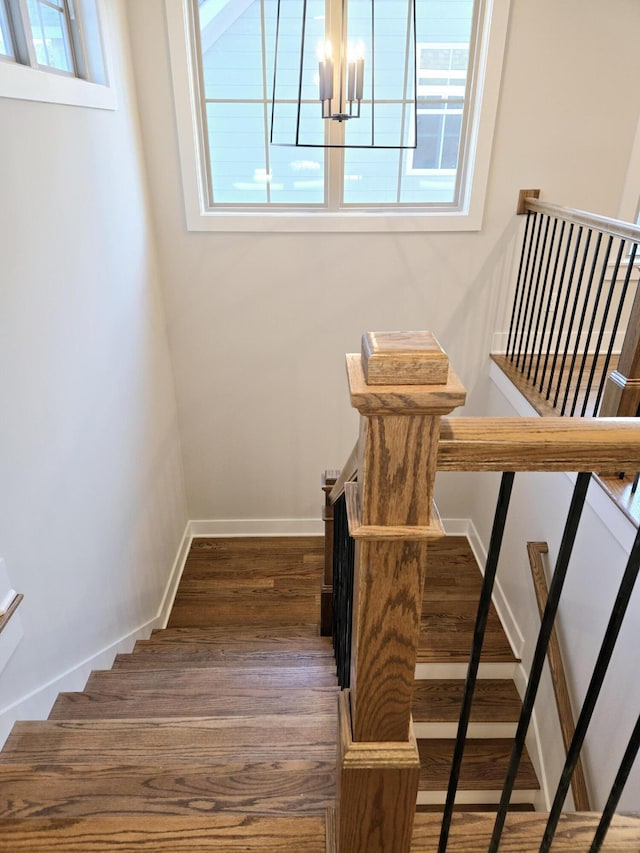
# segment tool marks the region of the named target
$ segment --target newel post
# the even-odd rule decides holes
[[[600,414],[601,417],[636,417],[640,406],[640,288],[636,293],[627,325],[627,329],[616,369],[607,378]]]
[[[433,500],[440,418],[465,402],[465,392],[437,341],[429,332],[364,334],[361,354],[347,356],[347,368],[352,405],[361,413],[358,482],[346,486],[349,532],[355,540],[355,562],[351,688],[340,695],[339,708],[337,839],[339,853],[409,853],[419,777],[419,756],[410,718],[428,542],[444,535]]]

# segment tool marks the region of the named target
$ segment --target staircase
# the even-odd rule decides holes
[[[248,851],[314,853],[333,851],[333,810],[336,800],[336,689],[331,641],[317,636],[323,540],[315,538],[194,540],[168,627],[137,643],[132,654],[118,655],[110,672],[93,672],[83,692],[60,694],[47,721],[17,723],[0,756],[0,851],[7,853],[150,851],[157,853],[191,853]],[[437,813],[444,798],[481,573],[465,538],[449,537],[430,548],[414,706],[422,769],[412,853],[435,851],[440,823]],[[461,812],[455,813],[449,853],[472,853],[485,849],[493,818],[479,813],[493,808],[502,783],[519,702],[512,679],[515,660],[496,615],[492,613],[461,781]],[[527,851],[544,826],[538,815],[510,814],[507,824],[513,851]],[[532,810],[537,783],[530,760],[525,755],[513,811]],[[580,816],[564,818],[553,849],[572,851],[582,826]]]
[[[198,853],[206,850],[325,851],[325,812],[335,804],[336,724],[336,681],[330,640],[316,636],[323,540],[320,539],[195,540],[166,630],[152,632],[151,639],[137,643],[132,654],[118,656],[111,671],[92,673],[83,692],[60,694],[47,721],[17,723],[0,756],[0,851],[84,851],[144,850]]]
[[[418,809],[438,811],[445,802],[454,744],[460,712],[482,578],[479,566],[466,538],[451,536],[430,545],[422,610],[421,631],[413,706],[413,719],[421,760],[421,774],[418,798]],[[517,661],[496,612],[492,606],[486,633],[456,802],[469,811],[484,810],[499,802],[521,705],[513,679]],[[524,752],[512,801],[512,808],[532,810],[539,786],[529,755]]]

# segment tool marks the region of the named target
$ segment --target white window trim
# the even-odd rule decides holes
[[[195,49],[191,23],[190,0],[165,0],[178,137],[187,229],[191,231],[362,232],[476,231],[481,230],[497,109],[511,0],[489,0],[483,23],[482,42],[485,48],[478,65],[478,95],[473,106],[474,114],[471,118],[477,131],[469,144],[470,167],[464,194],[468,204],[464,210],[445,212],[426,209],[411,211],[393,208],[336,212],[303,210],[298,212],[270,210],[211,211],[207,207],[207,188],[204,181],[203,154],[200,138],[200,104],[198,100],[193,58]]]
[[[106,5],[102,0],[97,0],[98,9],[103,36],[101,44],[105,68],[106,84],[92,82],[69,75],[21,64],[12,58],[5,62],[0,62],[0,98],[5,98],[58,104],[108,110],[116,110],[117,106],[116,94],[112,84],[111,63],[108,48],[109,39],[104,36],[110,30]]]

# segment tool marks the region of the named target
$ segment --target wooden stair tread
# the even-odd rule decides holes
[[[0,818],[0,852],[5,853],[50,853],[54,850],[70,853],[199,853],[288,853],[326,853],[325,817],[260,817],[225,813],[207,817],[170,817],[157,815],[151,820],[147,817],[92,817],[74,820],[45,818],[24,820]]]
[[[415,682],[412,711],[414,722],[445,722],[458,723],[464,694],[465,681],[456,679],[430,679]],[[521,709],[521,701],[512,679],[479,679],[476,683],[471,713],[471,722],[517,722]]]
[[[336,712],[332,714],[292,717],[256,715],[251,717],[175,718],[131,720],[54,720],[16,723],[0,755],[0,763],[44,764],[53,762],[70,763],[153,763],[160,755],[163,764],[210,762],[234,758],[262,760],[270,757],[276,760],[298,757],[335,759],[337,732]]]
[[[92,672],[85,687],[85,691],[118,696],[125,692],[170,689],[188,692],[206,691],[217,692],[236,687],[258,689],[264,687],[291,690],[301,687],[337,686],[335,666],[327,664],[308,667],[272,667],[235,668],[231,667],[180,669],[169,668],[153,669],[137,669],[130,671],[99,670]]]
[[[60,693],[52,709],[48,719],[81,719],[94,718],[129,719],[180,716],[244,716],[257,713],[272,714],[323,714],[335,712],[337,689],[329,687],[303,688],[284,692],[281,688],[237,688],[220,694],[207,689],[200,693],[189,693],[169,687],[163,690],[146,690],[120,697],[108,696],[102,697],[100,693]]]
[[[507,738],[473,738],[466,741],[459,783],[459,790],[491,790],[502,789],[512,748],[512,740]],[[446,790],[448,785],[455,741],[452,738],[418,739],[418,747],[421,763],[419,791],[437,791]],[[536,774],[528,754],[525,749],[519,768],[515,786],[516,790],[537,790],[539,786]]]
[[[466,536],[447,536],[430,545],[427,566],[421,616],[421,630],[417,659],[417,663],[452,662],[467,662],[471,648],[477,608],[482,584],[482,573]],[[481,660],[487,662],[515,662],[516,660],[493,604],[490,609]]]
[[[162,643],[185,642],[189,644],[208,644],[244,647],[251,645],[255,648],[279,648],[296,643],[309,644],[313,646],[321,642],[325,645],[332,642],[329,638],[321,638],[316,625],[305,622],[294,625],[280,625],[260,623],[253,624],[249,627],[242,622],[237,625],[213,626],[179,626],[153,630],[149,640],[139,642]],[[303,644],[297,648],[304,648]]]
[[[229,762],[223,764],[139,765],[58,764],[54,765],[0,765],[0,812],[7,817],[84,817],[103,814],[159,814],[182,815],[229,811],[267,815],[295,813],[321,814],[335,802],[335,758],[331,761],[316,760]]]
[[[269,619],[269,613],[265,612],[265,600],[250,602],[245,601],[221,602],[208,600],[197,594],[193,595],[179,593],[176,597],[168,623],[168,627],[183,626],[217,625],[222,626],[242,622],[246,626],[253,623],[262,624]],[[291,600],[280,598],[267,602],[271,609],[274,625],[293,625],[303,622],[315,623],[319,612],[320,592],[316,596],[305,598],[297,597]]]
[[[333,654],[327,651],[297,653],[276,651],[269,652],[237,651],[224,649],[218,652],[212,651],[174,651],[172,646],[168,652],[155,646],[146,649],[136,648],[132,654],[117,654],[112,668],[116,670],[136,668],[221,668],[230,667],[252,669],[256,667],[316,667],[324,665],[335,670],[335,660]]]
[[[548,815],[540,812],[512,812],[508,813],[500,845],[500,853],[532,853],[538,851],[547,821]],[[482,813],[456,812],[453,817],[447,853],[477,853],[488,849],[495,818],[492,814]],[[572,853],[589,850],[600,817],[597,813],[564,813],[561,818],[552,846],[554,853]],[[616,815],[602,849],[602,853],[637,853],[640,848],[640,817]],[[415,819],[411,853],[432,853],[437,850],[441,821],[437,814],[417,813]]]

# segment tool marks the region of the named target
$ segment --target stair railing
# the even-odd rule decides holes
[[[551,631],[547,654],[565,752],[568,752],[575,733],[575,724],[559,639],[555,627]],[[527,549],[539,614],[542,619],[548,599],[548,587],[541,555],[549,553],[547,542],[527,542]],[[579,757],[571,781],[571,787],[575,809],[579,811],[590,811],[589,796],[581,759]]]
[[[639,226],[539,201],[538,190],[523,190],[520,195],[518,214],[527,214],[505,356],[494,357],[498,363],[518,385],[523,382],[533,394],[526,394],[541,414],[623,416],[636,416],[640,402],[640,297],[638,264]]]
[[[339,853],[409,853],[420,764],[410,716],[428,544],[444,534],[432,497],[436,470],[503,472],[479,602],[438,850],[446,853],[477,676],[514,479],[518,471],[570,471],[578,473],[528,679],[521,714],[491,838],[487,840],[489,853],[498,851],[570,559],[592,471],[615,467],[640,470],[640,419],[499,418],[445,418],[440,416],[464,401],[464,391],[447,362],[445,371],[432,370],[436,358],[447,358],[428,333],[413,333],[409,336],[369,334],[364,337],[363,354],[346,356],[352,402],[361,414],[357,483],[344,484],[349,535],[354,541],[355,558],[350,669],[351,687],[340,694],[336,834]],[[633,546],[580,713],[539,851],[549,853],[568,790],[640,568],[640,532]],[[640,722],[633,730],[589,853],[598,853],[640,746]],[[416,376],[416,362],[428,363],[429,370]]]

